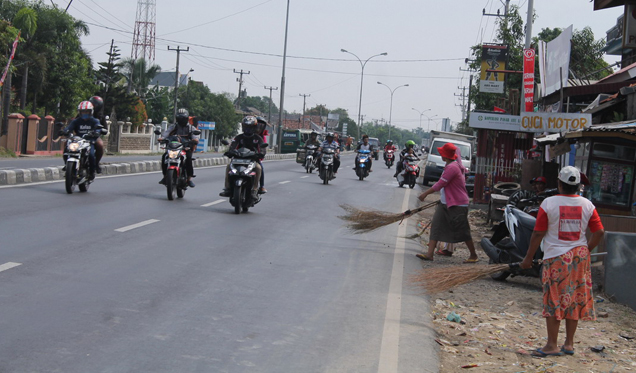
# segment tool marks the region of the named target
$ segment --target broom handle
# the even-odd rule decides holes
[[[436,205],[440,202],[438,201],[436,201],[419,207],[415,209],[411,210],[409,209],[402,213],[405,215],[411,215],[419,212]]]
[[[521,262],[513,262],[515,263],[510,263],[509,266],[512,269],[519,269],[520,267]],[[540,259],[534,259],[533,261],[533,265],[540,265],[542,262],[542,260]]]

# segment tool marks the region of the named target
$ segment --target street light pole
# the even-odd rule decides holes
[[[420,137],[423,138],[422,129],[421,121],[424,114],[423,113],[431,110],[432,109],[427,109],[423,111],[420,111],[414,108],[411,109],[414,110],[419,113],[419,129]]]
[[[404,87],[408,87],[409,85],[410,84],[405,84],[392,89],[387,85],[378,81],[377,84],[379,84],[387,87],[391,93],[390,104],[390,108],[389,127],[389,138],[391,137],[392,117],[392,109],[393,95],[395,91],[399,88]]]
[[[341,52],[347,53],[353,55],[360,62],[361,66],[361,78],[360,91],[359,100],[358,119],[358,123],[357,127],[358,127],[357,139],[359,142],[360,138],[361,116],[361,111],[362,93],[363,83],[364,69],[368,61],[373,58],[379,56],[386,56],[388,53],[385,52],[380,54],[374,55],[369,58],[363,62],[357,55],[344,49],[341,49]]]
[[[289,25],[289,14],[290,0],[287,1],[286,22],[285,29],[284,46],[283,61],[282,68],[281,87],[280,96],[279,117],[277,134],[278,152],[279,153],[281,152],[282,142],[282,132],[284,109],[285,80],[286,61],[287,53],[288,25]]]

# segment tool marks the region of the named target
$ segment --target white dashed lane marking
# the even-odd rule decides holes
[[[139,223],[127,226],[121,228],[115,229],[115,231],[120,232],[124,232],[141,227],[154,223],[158,222],[161,220],[151,219]]]
[[[207,207],[221,203],[225,201],[224,199],[219,199],[221,200],[216,200],[216,201],[201,205],[201,207]]]
[[[21,265],[21,263],[7,262],[7,263],[0,265],[0,272],[6,271],[7,270]]]
[[[281,181],[283,182],[279,182],[279,184],[284,184],[292,182],[290,181]]]
[[[307,178],[310,176],[301,176],[303,177],[299,177],[302,178]]]

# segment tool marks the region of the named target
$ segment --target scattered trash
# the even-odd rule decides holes
[[[460,367],[462,368],[470,368],[479,367],[479,364],[468,364],[470,365],[464,365]]]
[[[595,300],[596,303],[600,303],[605,301],[605,299],[599,296],[597,296]]]
[[[619,336],[625,339],[630,340],[634,339],[634,336],[624,331],[621,331],[619,334]]]
[[[514,305],[515,302],[514,301],[510,301],[506,303],[506,306],[510,306]]]
[[[447,316],[446,318],[448,321],[457,322],[461,322],[461,317],[453,311],[451,311]]]
[[[531,354],[527,351],[523,349],[519,349],[515,352],[518,354],[523,355],[528,355]]]
[[[492,354],[487,347],[484,351],[486,354],[491,356]]]
[[[600,352],[604,351],[605,347],[606,346],[600,345],[595,346],[591,347],[591,350],[594,352],[600,353]]]
[[[597,312],[597,317],[605,318],[609,317],[609,316],[608,312]]]

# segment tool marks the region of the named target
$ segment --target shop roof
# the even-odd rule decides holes
[[[632,121],[627,121],[608,124],[596,125],[591,126],[582,130],[573,131],[565,133],[565,138],[597,137],[617,137],[627,139],[632,141],[636,141],[636,121],[630,120]]]

